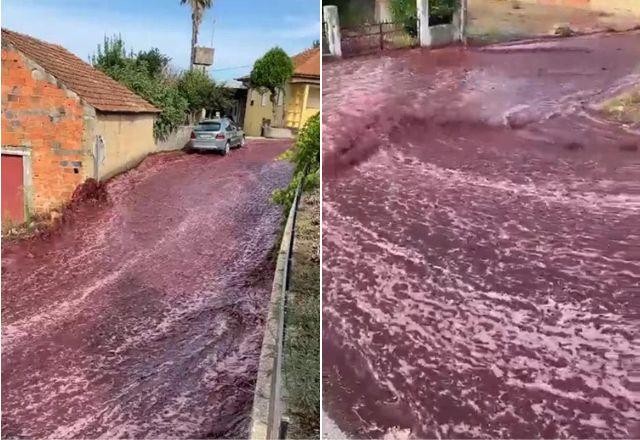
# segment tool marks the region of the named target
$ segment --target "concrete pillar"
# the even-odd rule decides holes
[[[341,40],[339,19],[337,6],[331,5],[323,7],[324,22],[323,25],[326,26],[326,36],[330,54],[337,57],[342,57],[341,44]]]
[[[417,9],[418,27],[418,31],[420,43],[421,46],[431,46],[431,35],[429,27],[429,0],[416,0]]]
[[[468,20],[468,0],[460,0],[460,41],[466,44],[467,40],[466,39]]]
[[[305,84],[302,103],[301,110],[298,122],[298,128],[302,128],[302,124],[303,124],[302,120],[307,107],[309,91],[309,85]]]

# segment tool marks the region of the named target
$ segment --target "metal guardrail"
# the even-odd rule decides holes
[[[282,422],[283,409],[282,400],[282,374],[285,331],[285,312],[287,293],[289,286],[292,261],[292,253],[294,241],[295,224],[302,187],[306,177],[306,173],[297,188],[291,208],[288,215],[277,259],[276,268],[260,357],[252,411],[249,438],[253,440],[269,440],[283,438],[286,434],[286,426]]]

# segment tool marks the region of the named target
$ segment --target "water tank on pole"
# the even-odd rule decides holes
[[[195,65],[207,67],[213,65],[214,50],[213,48],[196,46],[195,49],[194,63]]]

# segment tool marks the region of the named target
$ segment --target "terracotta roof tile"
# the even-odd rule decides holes
[[[294,65],[294,76],[318,79],[320,78],[320,48],[312,48],[306,50],[291,57]],[[250,74],[235,79],[247,85],[250,79]]]
[[[160,110],[132,91],[82,60],[59,45],[47,43],[29,36],[8,30],[2,28],[2,40],[9,43],[52,75],[68,88],[76,93],[89,104],[98,110],[105,112],[159,112]]]
[[[292,57],[294,65],[294,74],[298,76],[313,77],[320,77],[320,48],[310,48]]]

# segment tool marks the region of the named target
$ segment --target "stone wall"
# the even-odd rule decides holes
[[[189,142],[191,133],[192,133],[194,126],[190,125],[184,125],[186,126],[181,126],[171,133],[169,135],[166,139],[156,141],[156,151],[170,151],[183,149],[187,144]]]

